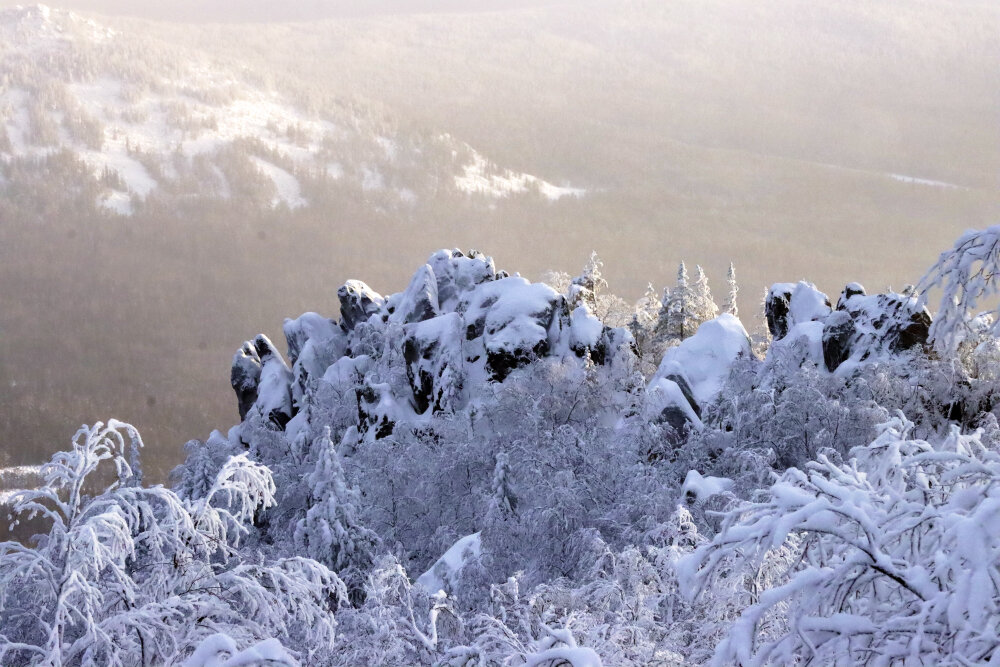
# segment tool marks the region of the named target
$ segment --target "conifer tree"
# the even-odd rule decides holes
[[[731,261],[727,276],[727,282],[728,292],[726,302],[723,308],[723,312],[734,316],[738,317],[737,297],[739,289],[736,279],[734,264]]]
[[[597,295],[606,289],[608,285],[601,272],[602,262],[593,250],[587,264],[580,275],[572,280],[567,295],[571,306],[587,305],[593,313],[597,311]]]
[[[718,314],[719,310],[713,299],[706,275],[700,265],[696,265],[695,279],[691,287],[691,291],[693,306],[694,330],[702,323],[715,318]]]
[[[636,303],[634,313],[629,325],[629,329],[635,340],[638,348],[642,354],[648,352],[655,336],[656,327],[663,304],[656,290],[651,283],[648,283],[645,293]]]
[[[680,341],[692,335],[696,328],[694,317],[694,307],[692,291],[686,267],[683,261],[679,264],[677,284],[671,291],[665,302],[661,314],[664,326],[658,328],[657,343],[672,339]]]
[[[318,449],[317,464],[307,481],[312,486],[311,501],[305,517],[297,523],[294,534],[294,541],[304,554],[324,564],[334,571],[342,573],[341,577],[353,592],[361,587],[364,575],[372,566],[380,541],[378,535],[363,524],[358,516],[356,491],[347,485],[343,468],[330,436],[330,428],[326,426],[322,435],[312,445]]]
[[[511,487],[510,480],[510,469],[509,458],[505,452],[499,452],[496,457],[492,483],[493,489],[492,503],[500,517],[505,519],[517,515],[517,499]]]

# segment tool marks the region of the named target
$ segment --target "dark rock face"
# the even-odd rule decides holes
[[[788,316],[792,294],[791,290],[783,289],[777,291],[773,289],[769,293],[765,303],[765,314],[769,331],[774,340],[780,340],[787,335],[789,328]]]
[[[782,340],[796,324],[812,321],[823,320],[831,311],[829,298],[810,283],[802,281],[796,284],[790,283],[781,283],[773,285],[769,291],[765,301],[765,314],[769,330],[774,340]]]
[[[262,334],[258,334],[253,340],[244,342],[239,351],[234,355],[231,371],[231,384],[237,396],[239,413],[242,420],[258,398],[258,390],[263,363],[271,356],[279,354],[269,339]]]
[[[926,344],[932,319],[928,310],[919,306],[915,298],[895,293],[867,295],[859,284],[853,283],[846,287],[838,302],[838,309],[824,321],[823,346],[824,359],[828,370],[833,371],[850,359],[864,361],[881,354],[897,354],[907,349]]]
[[[352,331],[358,323],[365,321],[372,315],[380,311],[385,301],[382,296],[361,281],[351,279],[338,289],[338,297],[340,305],[341,319],[341,326],[346,331]]]
[[[350,280],[338,290],[341,314],[339,323],[311,312],[285,322],[291,370],[262,335],[242,348],[234,360],[232,381],[239,400],[241,419],[257,410],[280,430],[295,416],[314,386],[338,396],[351,395],[357,398],[357,428],[360,439],[390,435],[396,423],[430,412],[448,412],[460,409],[468,402],[471,383],[504,382],[513,371],[543,357],[589,357],[595,364],[609,365],[636,353],[632,338],[624,329],[607,328],[585,307],[569,310],[563,297],[547,286],[496,270],[492,259],[476,251],[439,250],[416,272],[405,291],[384,297],[360,281]],[[405,369],[406,382],[388,383],[393,368]]]
[[[824,324],[823,336],[822,341],[824,360],[827,369],[834,370],[849,358],[851,354],[851,342],[856,332],[854,321],[849,314],[838,306],[838,310],[831,314]]]
[[[685,412],[679,406],[666,406],[661,413],[658,421],[663,425],[667,426],[665,437],[668,445],[672,448],[679,446],[685,441],[688,431],[691,427],[692,423]]]
[[[507,378],[511,372],[526,365],[535,360],[546,355],[548,348],[548,342],[542,339],[534,347],[527,349],[505,349],[487,350],[487,358],[486,367],[492,380],[501,382]]]

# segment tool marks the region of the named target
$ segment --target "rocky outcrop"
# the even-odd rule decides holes
[[[688,429],[701,427],[702,410],[717,397],[729,375],[734,363],[741,358],[752,359],[753,355],[748,334],[736,316],[724,314],[702,324],[696,333],[675,347],[668,349],[647,388],[647,419],[669,427],[667,439],[673,444],[679,443]]]
[[[812,283],[801,281],[797,283],[779,283],[772,286],[767,295],[765,303],[765,313],[770,334],[776,341],[785,338],[796,325],[808,322],[824,320],[831,311],[831,305],[828,297],[817,289]]]
[[[823,341],[823,355],[827,370],[834,371],[848,361],[863,362],[885,355],[894,355],[906,350],[923,345],[927,342],[932,319],[929,311],[919,305],[917,298],[892,292],[868,296],[858,283],[850,283],[842,293],[836,309],[824,322]]]
[[[470,385],[505,381],[514,371],[543,357],[588,358],[598,365],[614,364],[635,353],[632,337],[626,330],[606,327],[584,305],[571,310],[564,297],[550,287],[496,270],[492,259],[480,253],[442,250],[434,254],[417,270],[405,291],[384,297],[360,281],[349,281],[337,291],[341,309],[339,323],[311,312],[285,323],[290,370],[263,335],[243,347],[234,360],[233,381],[243,419],[256,408],[279,428],[295,416],[313,385],[320,383],[337,396],[354,395],[357,400],[357,428],[362,437],[384,437],[400,419],[417,419],[420,415],[459,410],[468,401]],[[396,372],[405,373],[405,382],[389,381]],[[276,360],[268,372],[268,358]]]
[[[773,286],[768,294],[765,307],[769,329],[779,349],[782,345],[779,341],[799,342],[806,346],[806,358],[823,364],[830,372],[836,370],[849,361],[856,363],[898,353],[926,343],[931,323],[931,315],[927,309],[919,306],[916,298],[892,292],[867,296],[864,287],[857,283],[849,283],[840,294],[835,311],[831,310],[828,298],[809,283],[801,282],[797,284],[784,283]]]
[[[341,327],[344,331],[351,331],[361,322],[365,321],[372,315],[379,312],[385,302],[382,296],[373,290],[363,282],[358,280],[349,280],[339,288],[337,293],[340,305]]]
[[[245,342],[238,352],[234,355],[231,371],[231,383],[237,396],[241,419],[245,419],[252,409],[257,408],[262,416],[279,429],[284,427],[293,415],[291,395],[291,383],[292,375],[277,349],[265,335],[259,334],[253,340]]]

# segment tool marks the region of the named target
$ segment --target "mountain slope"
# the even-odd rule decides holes
[[[120,32],[71,13],[38,5],[0,11],[0,70],[5,75],[0,95],[0,157],[5,161],[34,158],[67,149],[85,163],[104,186],[98,203],[121,214],[130,214],[152,195],[231,199],[252,193],[261,205],[300,207],[310,205],[308,190],[337,180],[360,191],[386,191],[389,204],[406,207],[442,188],[494,197],[533,191],[549,199],[582,194],[580,189],[558,187],[532,176],[500,168],[470,147],[446,134],[401,128],[390,119],[360,105],[282,90],[272,76],[257,74],[234,62],[225,63],[192,49],[176,49],[147,36]]]

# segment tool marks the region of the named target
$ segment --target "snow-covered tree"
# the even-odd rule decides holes
[[[293,535],[299,553],[322,563],[337,573],[353,588],[360,589],[363,578],[373,563],[380,543],[378,535],[364,525],[358,516],[356,492],[348,486],[337,452],[330,438],[330,430],[327,426],[321,436],[314,441],[313,448],[316,452],[316,466],[307,481],[311,489],[304,518],[298,521]]]
[[[0,663],[34,665],[137,665],[170,664],[182,659],[212,633],[223,631],[243,645],[274,637],[309,654],[330,650],[334,637],[333,611],[346,594],[343,584],[325,566],[295,556],[267,562],[260,558],[245,559],[239,550],[240,539],[249,533],[247,525],[257,511],[273,502],[275,489],[269,471],[240,454],[225,464],[204,497],[186,499],[163,487],[140,487],[126,451],[143,446],[137,430],[114,420],[81,428],[74,437],[71,450],[58,453],[42,469],[44,487],[15,494],[12,514],[20,518],[43,517],[51,527],[33,549],[12,541],[0,544]],[[114,470],[111,482],[101,475]]]
[[[593,313],[597,311],[597,295],[607,289],[608,283],[603,277],[601,270],[603,263],[594,250],[590,256],[587,264],[580,275],[572,280],[567,291],[567,300],[572,308],[582,304],[588,306]]]
[[[494,470],[492,483],[493,489],[492,500],[493,506],[501,518],[507,518],[515,515],[517,511],[517,499],[512,489],[510,480],[511,474],[509,459],[505,452],[499,452],[496,457],[496,464]]]
[[[737,304],[739,288],[736,280],[735,265],[731,262],[727,274],[727,296],[726,301],[722,309],[722,312],[738,317],[738,306]]]
[[[712,296],[707,277],[700,265],[696,265],[695,278],[691,285],[691,289],[695,324],[695,331],[701,323],[714,318],[718,315],[719,310]]]
[[[1000,290],[1000,224],[983,230],[968,231],[957,240],[952,248],[942,253],[937,261],[923,276],[916,288],[922,306],[927,300],[929,291],[936,288],[942,290],[940,305],[931,327],[930,338],[938,349],[951,353],[972,331],[972,322],[983,302],[994,299]],[[994,336],[1000,335],[1000,311],[994,303],[989,303],[994,320],[991,329]]]
[[[885,425],[882,434],[869,445],[852,451],[850,460],[839,465],[822,454],[804,470],[789,469],[763,499],[729,512],[719,533],[685,562],[680,581],[692,597],[736,576],[753,581],[758,593],[716,649],[716,663],[750,665],[815,663],[968,665],[992,663],[1000,658],[996,632],[1000,619],[1000,527],[999,522],[1000,454],[982,444],[981,433],[963,434],[956,428],[934,444],[908,437],[913,425],[900,416]],[[777,549],[792,550],[786,567],[762,579],[758,564]]]
[[[678,275],[676,285],[668,291],[665,290],[654,337],[656,343],[662,346],[668,344],[672,341],[678,342],[687,338],[694,334],[699,324],[706,319],[711,319],[703,316],[708,314],[714,306],[704,274],[700,274],[702,279],[700,283],[690,283],[685,262],[680,262],[678,269]]]
[[[628,326],[634,338],[641,357],[646,357],[652,350],[656,326],[662,306],[662,302],[658,293],[651,283],[648,283],[644,295],[636,302],[633,314]]]

